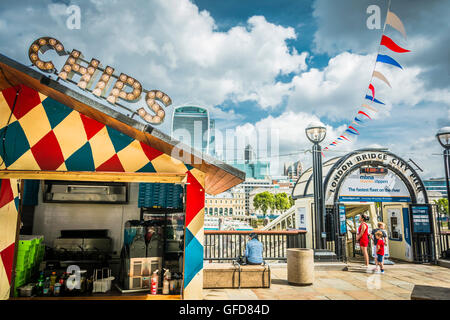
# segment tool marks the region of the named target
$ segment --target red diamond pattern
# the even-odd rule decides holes
[[[0,199],[0,208],[1,208],[7,204],[14,200],[13,192],[11,187],[10,180],[8,179],[3,179],[2,181],[1,179]]]
[[[17,86],[8,88],[2,91],[4,97],[9,106],[12,110],[16,96],[16,90],[20,90],[16,103],[14,110],[14,116],[19,119],[26,115],[28,112],[41,103],[41,101],[38,92],[24,85],[19,85]]]
[[[64,161],[64,157],[62,153],[61,149],[55,135],[53,131],[51,131],[31,148],[32,153],[41,170],[55,170],[61,166]]]
[[[119,158],[118,157],[116,153],[115,155],[110,158],[110,159],[106,161],[95,170],[98,171],[117,172],[125,172],[125,170],[122,165]]]
[[[185,217],[186,221],[185,222],[186,226],[188,226],[192,220],[197,214],[202,214],[198,212],[204,207],[205,203],[205,190],[192,173],[188,170],[187,175],[186,198],[186,213]]]
[[[160,151],[141,142],[140,143],[140,144],[145,154],[149,160],[150,161],[151,161],[159,156],[163,154],[164,153]]]
[[[13,262],[15,243],[12,243],[12,244],[5,248],[4,250],[0,251],[0,259],[2,260],[8,279],[8,280],[11,285],[11,279]]]
[[[80,113],[81,118],[87,137],[88,141],[89,140],[102,129],[105,125]]]

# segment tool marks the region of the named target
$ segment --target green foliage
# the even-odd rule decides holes
[[[292,206],[291,202],[292,198],[285,193],[279,193],[275,195],[275,208],[283,212],[290,208]]]
[[[290,208],[291,207],[295,204],[295,202],[292,197],[292,196],[289,195]]]
[[[448,199],[444,198],[440,198],[442,199],[434,200],[434,202],[437,206],[437,209],[440,214],[448,215],[449,211],[449,208]]]
[[[265,216],[270,208],[271,210],[275,209],[279,210],[283,212],[290,208],[294,203],[293,199],[285,193],[279,193],[275,195],[267,191],[255,195],[253,202],[253,204],[256,210],[261,210]]]
[[[253,200],[253,204],[256,210],[260,210],[263,212],[264,216],[266,215],[268,210],[270,209],[274,209],[275,207],[275,198],[273,194],[267,191],[255,195],[255,196]]]

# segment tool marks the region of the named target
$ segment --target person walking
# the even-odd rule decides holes
[[[258,239],[258,237],[256,233],[251,233],[249,236],[249,240],[246,245],[245,254],[246,259],[248,264],[255,265],[259,265],[263,263],[263,245]]]
[[[374,247],[376,248],[377,243],[377,239],[375,236],[376,232],[381,231],[382,233],[382,238],[385,244],[386,244],[387,232],[386,234],[385,228],[385,224],[382,222],[378,222],[377,224],[377,228],[371,231],[371,237],[374,243]]]
[[[369,217],[365,214],[361,214],[359,220],[360,224],[356,238],[356,240],[360,242],[359,243],[364,258],[365,264],[364,264],[367,269],[369,266],[369,258],[367,250],[367,248],[369,244],[369,237],[367,221],[369,221]],[[366,271],[369,272],[369,270]]]
[[[377,256],[376,261],[375,273],[379,273],[384,274],[384,246],[385,246],[383,238],[383,233],[380,229],[375,233],[375,237],[377,241],[376,244],[376,252]],[[380,270],[377,270],[379,266]]]

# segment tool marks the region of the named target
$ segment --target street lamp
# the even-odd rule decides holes
[[[323,141],[326,135],[326,129],[321,123],[310,123],[305,130],[307,138],[313,143],[312,151],[313,157],[313,170],[314,192],[314,203],[316,220],[315,227],[316,234],[315,239],[316,245],[316,249],[325,249],[325,239],[324,235],[325,227],[325,215],[324,194],[322,176],[322,159],[321,155],[322,153],[319,143]]]
[[[449,199],[450,200],[449,196],[450,194],[449,177],[450,165],[449,161],[450,149],[450,127],[447,126],[442,128],[437,131],[436,137],[439,142],[444,148],[444,158],[445,176],[447,191],[447,199]]]

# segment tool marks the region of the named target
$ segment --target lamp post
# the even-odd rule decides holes
[[[316,235],[315,237],[316,249],[325,249],[325,238],[322,236],[325,229],[325,215],[324,194],[322,176],[322,152],[319,143],[323,141],[326,135],[326,129],[321,123],[310,123],[305,130],[307,138],[313,143],[312,151],[313,157],[313,170],[314,192],[314,204],[316,221],[315,226],[315,231]]]
[[[450,194],[449,177],[450,165],[449,161],[450,149],[450,127],[447,126],[442,128],[437,131],[436,137],[439,142],[444,149],[444,158],[445,176],[447,192],[447,199],[449,199],[450,200],[449,196]]]

